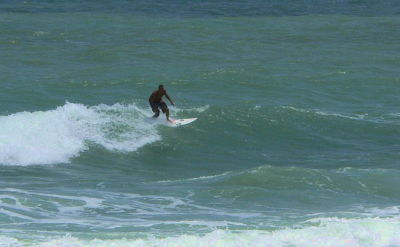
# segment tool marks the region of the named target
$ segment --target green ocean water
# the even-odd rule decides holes
[[[0,246],[362,246],[400,246],[399,138],[400,28],[399,7],[396,1],[279,1],[212,2],[184,1],[120,1],[39,1],[5,1],[0,3],[0,216]],[[199,118],[190,125],[174,128],[167,124],[164,116],[152,121],[147,97],[162,83],[177,106],[170,107],[172,118]]]

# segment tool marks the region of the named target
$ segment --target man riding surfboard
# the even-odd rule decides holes
[[[154,91],[149,98],[149,102],[153,112],[154,112],[153,118],[157,118],[158,117],[160,113],[159,109],[163,110],[161,111],[166,114],[166,120],[172,123],[173,121],[169,119],[169,110],[167,105],[162,99],[163,95],[164,96],[169,100],[172,105],[174,105],[173,101],[171,99],[165,90],[163,85],[159,85],[158,90]]]

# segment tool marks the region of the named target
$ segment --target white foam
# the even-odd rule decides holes
[[[57,238],[45,241],[37,242],[31,246],[52,247],[77,247],[81,246],[92,247],[104,246],[127,247],[161,247],[165,246],[172,247],[197,247],[201,246],[242,247],[282,247],[286,246],[301,247],[369,247],[400,246],[400,236],[398,233],[400,229],[400,224],[399,219],[389,218],[346,219],[332,218],[319,218],[309,223],[310,225],[299,228],[289,228],[272,231],[258,231],[254,230],[242,231],[216,230],[206,234],[196,234],[165,237],[157,237],[150,234],[146,237],[136,238],[106,239],[104,235],[102,239],[81,239],[68,235],[61,238]],[[8,238],[0,238],[5,239],[10,243],[18,245],[18,241]]]
[[[400,206],[390,206],[392,207],[378,208],[366,208],[365,211],[364,215],[371,216],[371,215],[376,216],[382,217],[395,216],[399,216],[400,214]]]
[[[187,178],[175,180],[164,180],[153,182],[150,183],[159,183],[163,184],[174,183],[189,182],[203,180],[210,180],[216,178],[223,177],[230,174],[230,172],[225,172],[225,173],[214,175],[207,176],[203,176],[191,178]]]
[[[20,247],[24,246],[21,241],[20,243],[17,239],[5,236],[0,236],[0,247]]]
[[[299,112],[315,114],[323,116],[331,116],[335,117],[344,118],[355,120],[366,120],[365,117],[369,114],[359,114],[347,115],[339,113],[327,112],[319,110],[312,110],[297,108],[290,106],[283,106],[280,108],[287,109],[288,109]]]
[[[298,108],[290,106],[282,106],[278,108],[287,109],[299,112],[313,114],[321,116],[334,117],[345,119],[349,119],[359,121],[363,121],[378,124],[391,124],[395,123],[396,125],[398,119],[397,119],[400,115],[400,114],[392,113],[386,113],[372,114],[368,113],[356,114],[357,113],[350,114],[352,113],[345,114],[326,111],[324,111],[316,109],[306,109]]]
[[[156,128],[157,122],[152,123],[146,120],[150,114],[134,105],[126,105],[116,104],[111,106],[101,105],[90,107],[80,104],[68,103],[64,105],[48,111],[22,112],[0,117],[0,164],[7,165],[21,165],[44,164],[65,163],[89,148],[90,144],[96,144],[111,151],[128,152],[134,151],[147,144],[161,139]]]
[[[187,112],[196,112],[201,113],[209,109],[211,107],[208,105],[204,105],[206,106],[201,106],[193,108],[186,109],[182,109],[174,107],[170,107],[173,109],[174,109],[174,113]]]

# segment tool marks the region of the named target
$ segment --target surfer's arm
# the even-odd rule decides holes
[[[167,93],[165,93],[166,98],[168,99],[173,106],[175,106],[175,105]]]

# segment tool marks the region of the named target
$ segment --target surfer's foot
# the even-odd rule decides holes
[[[169,119],[167,119],[168,122],[173,123],[174,123],[174,121]]]

